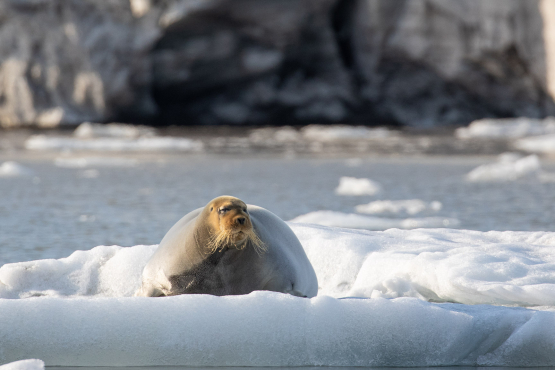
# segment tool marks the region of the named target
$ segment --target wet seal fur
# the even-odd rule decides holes
[[[317,278],[313,268],[296,236],[285,222],[266,209],[252,205],[247,205],[239,199],[231,196],[222,196],[212,200],[203,208],[199,208],[186,215],[173,226],[163,238],[158,248],[147,263],[143,271],[141,288],[136,292],[135,296],[166,296],[182,294],[238,295],[249,293],[256,290],[264,290],[281,292],[303,297],[315,297],[318,289]]]

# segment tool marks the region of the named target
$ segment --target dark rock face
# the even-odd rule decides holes
[[[104,121],[115,120],[185,125],[242,124],[289,124],[319,122],[351,122],[373,124],[395,124],[426,127],[467,123],[476,118],[521,116],[541,117],[555,113],[555,105],[546,88],[546,54],[542,34],[544,21],[537,0],[130,0],[0,0],[0,126],[76,124],[86,120]]]

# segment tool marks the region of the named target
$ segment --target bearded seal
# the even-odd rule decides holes
[[[163,238],[158,248],[143,269],[141,288],[136,292],[135,296],[166,296],[184,294],[239,295],[258,290],[276,291],[302,297],[315,297],[318,290],[317,278],[313,268],[296,236],[285,222],[269,211],[261,207],[246,204],[238,198],[227,196],[220,196],[209,202],[205,207],[197,209],[187,214],[172,227]]]

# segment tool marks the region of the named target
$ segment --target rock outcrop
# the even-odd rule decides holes
[[[543,117],[555,113],[555,107],[548,83],[549,67],[543,30],[547,16],[541,0],[140,0],[0,0],[0,125],[4,127],[31,125],[46,127],[90,121],[119,121],[186,125],[239,124],[287,124],[321,122],[353,122],[369,124],[393,124],[427,127],[466,124],[477,118],[522,116]]]

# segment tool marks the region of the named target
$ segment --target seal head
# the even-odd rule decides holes
[[[228,196],[221,196],[211,201],[204,209],[202,213],[199,217],[206,220],[205,224],[210,235],[205,250],[207,254],[212,254],[218,251],[222,251],[226,248],[244,249],[249,243],[260,253],[264,252],[267,248],[256,234],[253,228],[252,222],[248,213],[247,206],[244,202],[237,198]]]

